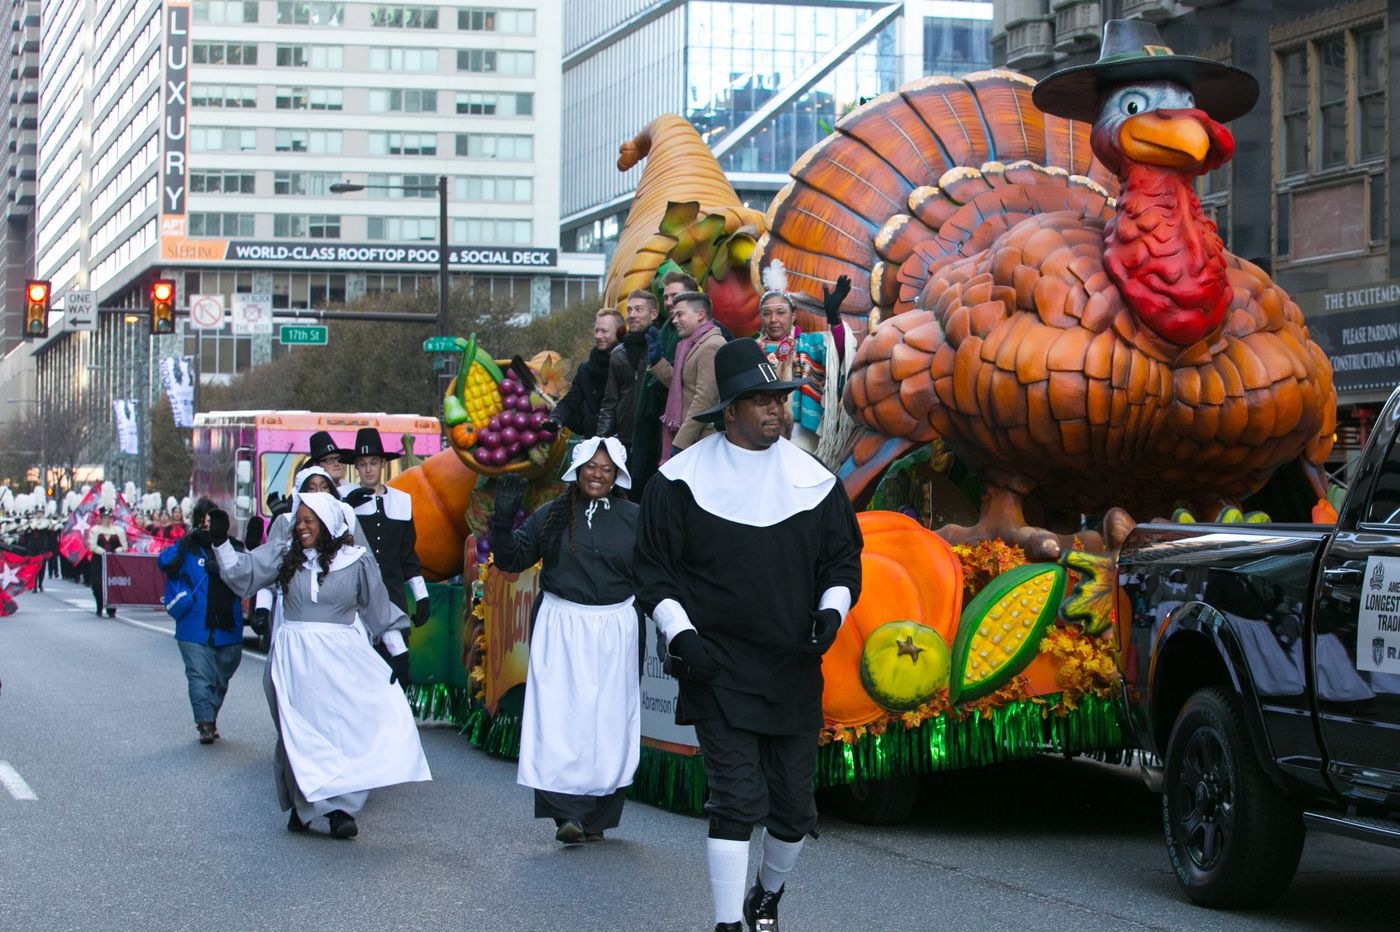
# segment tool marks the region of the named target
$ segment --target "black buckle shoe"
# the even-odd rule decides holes
[[[341,810],[335,810],[327,814],[330,825],[330,833],[333,837],[347,839],[357,837],[358,829],[355,819],[347,813]]]
[[[574,820],[567,820],[559,825],[555,836],[556,840],[567,845],[577,844],[585,840],[585,834],[580,823]]]
[[[775,892],[766,891],[758,880],[745,896],[743,907],[743,914],[751,932],[779,932],[778,917],[778,905],[786,885]]]
[[[297,814],[295,807],[290,810],[287,831],[294,833],[304,833],[308,831],[310,827],[308,823],[301,822]]]

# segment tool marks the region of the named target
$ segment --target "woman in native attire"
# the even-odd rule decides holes
[[[212,512],[209,531],[226,585],[244,597],[275,583],[279,594],[263,685],[278,732],[275,765],[280,807],[290,811],[288,831],[305,832],[314,818],[326,816],[332,836],[350,838],[359,832],[354,817],[364,806],[370,788],[431,779],[411,711],[397,682],[407,679],[409,663],[402,633],[409,619],[389,601],[378,570],[353,541],[348,507],[328,493],[306,492],[295,495],[291,540],[271,541],[249,553],[238,553],[227,543],[228,515]],[[381,640],[390,655],[387,666],[370,645]]]
[[[531,637],[517,781],[535,790],[535,817],[555,819],[557,840],[565,844],[602,840],[605,831],[619,824],[627,787],[631,784],[640,755],[640,620],[632,602],[635,589],[632,567],[638,506],[614,490],[631,488],[624,448],[618,439],[593,437],[576,445],[565,479],[569,490],[537,509],[518,530],[511,531],[515,515],[523,500],[525,481],[509,476],[499,479],[491,531],[496,565],[505,572],[518,572],[543,559],[540,606]]]

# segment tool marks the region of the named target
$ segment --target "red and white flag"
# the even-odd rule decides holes
[[[22,556],[8,551],[0,550],[0,616],[11,614],[16,610],[17,605],[13,597],[24,591],[33,589],[40,574],[44,570],[45,556]]]

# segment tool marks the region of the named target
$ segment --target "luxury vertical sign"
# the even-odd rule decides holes
[[[163,118],[161,136],[162,189],[160,236],[182,238],[186,235],[187,168],[189,125],[188,100],[190,49],[189,42],[190,0],[163,0],[164,48],[162,94],[163,104]]]

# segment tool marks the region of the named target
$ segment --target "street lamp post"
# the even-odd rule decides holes
[[[448,177],[441,174],[435,186],[358,184],[347,182],[335,183],[329,186],[329,191],[336,194],[357,192],[372,189],[412,192],[437,191],[439,203],[439,293],[437,319],[438,336],[447,336],[449,332],[449,305],[448,301],[450,288],[448,245]]]

